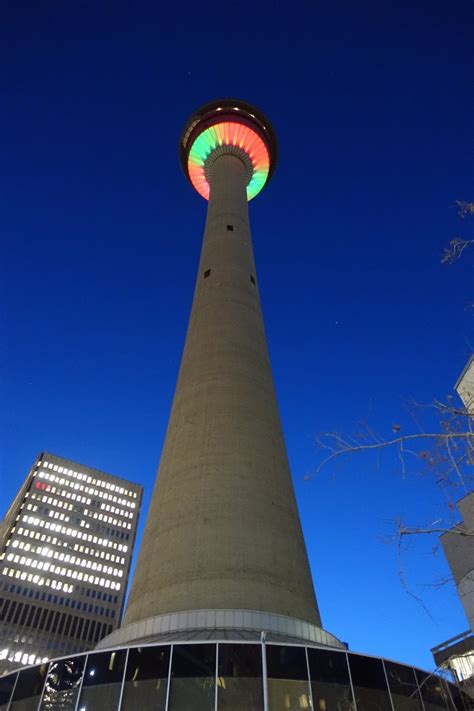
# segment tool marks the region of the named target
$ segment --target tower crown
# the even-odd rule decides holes
[[[185,126],[180,143],[180,157],[183,171],[199,194],[207,200],[210,192],[210,175],[213,164],[219,156],[229,154],[238,156],[245,165],[247,178],[247,197],[249,201],[261,191],[270,178],[275,168],[277,157],[277,143],[274,131],[269,121],[256,107],[243,101],[235,99],[219,99],[204,105],[191,116]]]

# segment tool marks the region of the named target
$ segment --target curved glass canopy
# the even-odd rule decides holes
[[[403,664],[333,648],[305,645],[222,640],[217,643],[207,640],[116,648],[76,655],[20,670],[0,678],[0,711],[135,711],[140,708],[158,711],[342,711],[469,711],[471,701],[459,688],[440,677]]]

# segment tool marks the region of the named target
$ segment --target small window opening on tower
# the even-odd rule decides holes
[[[228,223],[227,227],[227,231],[232,231],[234,230],[234,226],[233,225],[229,225]]]
[[[254,276],[251,273],[250,278],[251,283],[255,285],[256,283]]]
[[[206,269],[208,270],[204,271],[204,279],[208,278],[210,275],[211,271],[210,269]]]

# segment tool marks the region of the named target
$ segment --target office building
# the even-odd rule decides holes
[[[40,453],[0,526],[0,672],[21,665],[42,661],[61,654],[83,651],[94,647],[97,642],[119,626],[125,596],[143,488],[119,478],[49,453]]]
[[[474,698],[474,544],[473,540],[474,532],[474,493],[470,493],[457,502],[457,507],[463,519],[451,530],[439,537],[469,624],[470,628],[438,645],[431,650],[436,664],[450,670],[453,676],[466,692]]]
[[[460,499],[456,504],[462,520],[449,531],[442,535],[440,539],[455,584],[469,624],[469,628],[433,648],[432,653],[436,664],[450,671],[456,681],[474,698],[474,538],[474,495],[472,491]],[[465,408],[467,418],[474,416],[474,356],[471,356],[463,370],[454,387]],[[474,455],[474,447],[467,442],[465,450]]]
[[[461,399],[466,410],[472,415],[474,415],[474,355],[472,355],[463,370],[455,385],[455,389]]]

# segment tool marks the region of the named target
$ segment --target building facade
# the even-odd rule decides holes
[[[469,629],[448,640],[432,649],[433,656],[436,664],[448,669],[452,672],[453,676],[474,699],[474,545],[473,541],[474,531],[474,493],[470,493],[456,503],[462,519],[452,530],[445,533],[440,537],[441,543],[469,624]]]
[[[142,487],[125,480],[49,453],[40,453],[0,525],[0,672],[24,664],[42,661],[58,655],[92,649],[98,641],[118,627],[122,613],[142,496]]]
[[[472,355],[463,370],[455,385],[455,389],[462,401],[466,409],[471,415],[474,414],[474,355]]]
[[[474,491],[461,499],[456,504],[462,520],[451,530],[441,535],[440,540],[457,588],[459,598],[462,604],[471,629],[474,633],[474,502]]]
[[[470,492],[459,500],[456,505],[462,520],[449,531],[439,537],[469,624],[469,629],[438,645],[431,650],[436,664],[450,670],[453,676],[474,699],[474,537],[474,492]],[[472,419],[474,415],[474,356],[471,356],[455,385],[455,389],[464,405],[467,417]],[[472,445],[467,444],[468,448],[474,453]]]

